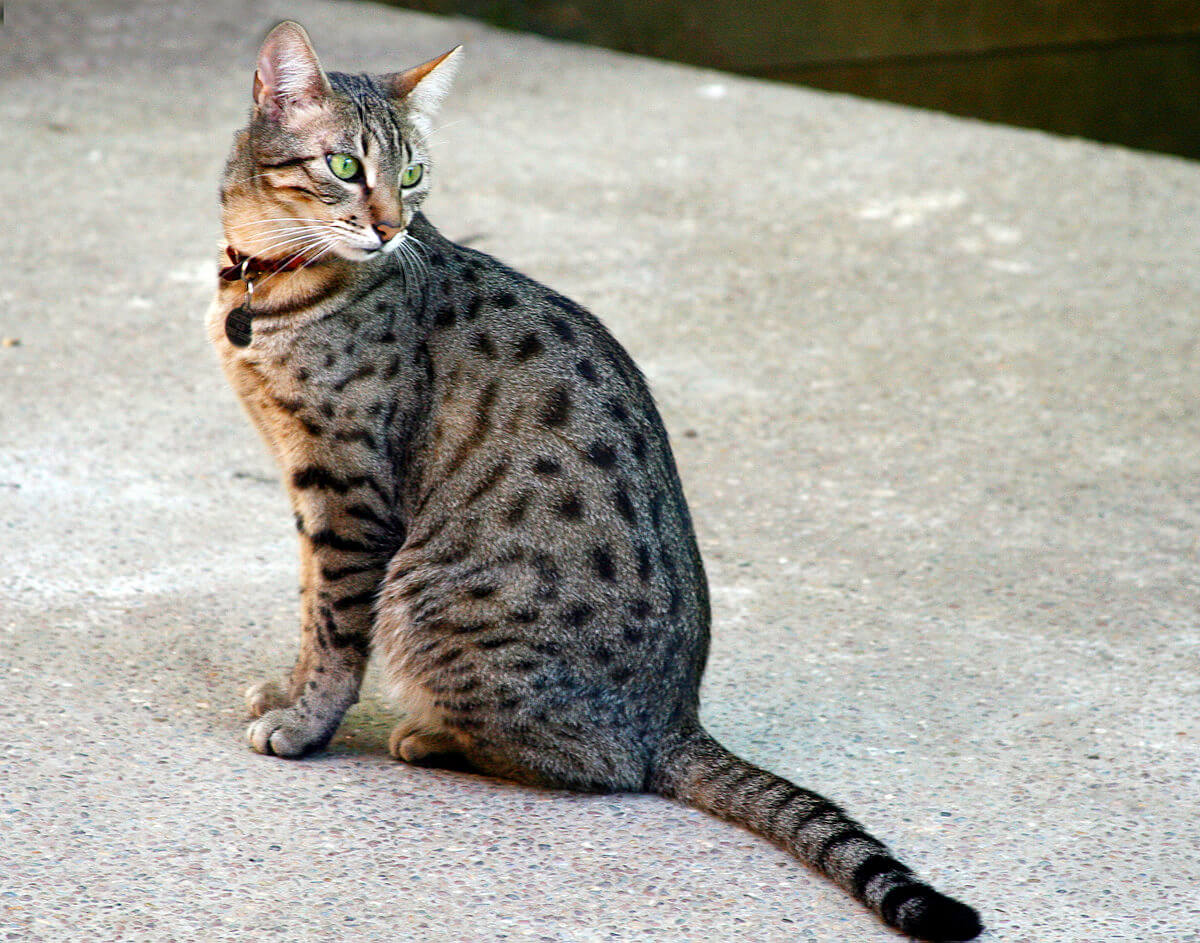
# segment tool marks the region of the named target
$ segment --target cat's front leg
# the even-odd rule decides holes
[[[383,572],[372,549],[353,547],[345,538],[332,541],[327,530],[318,530],[315,534],[301,533],[302,615],[300,651],[287,688],[272,681],[261,682],[247,690],[247,702],[252,714],[262,714],[246,729],[250,745],[259,753],[295,758],[323,748],[334,735],[347,709],[356,702],[368,656],[373,599]]]

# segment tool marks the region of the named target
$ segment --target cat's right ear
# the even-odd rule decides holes
[[[305,30],[296,22],[286,21],[276,26],[266,38],[259,52],[253,86],[253,94],[257,110],[267,118],[277,119],[290,110],[318,104],[332,91]]]

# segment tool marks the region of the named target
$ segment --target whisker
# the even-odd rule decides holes
[[[259,251],[266,251],[310,239],[316,236],[324,234],[324,230],[319,228],[315,228],[310,231],[299,233],[294,232],[286,235],[277,236],[273,239],[266,240],[266,245],[262,246]]]
[[[298,222],[323,225],[323,222],[312,217],[264,217],[242,225],[228,227],[234,230],[244,229],[268,223]]]
[[[461,118],[442,125],[437,128],[430,131],[428,137],[432,138],[443,131],[469,119],[467,118]]]
[[[295,271],[299,271],[305,268],[322,255],[338,241],[334,235],[328,235],[322,238],[316,239],[300,247],[298,251],[287,259],[273,272],[256,285],[260,288],[285,270],[288,264],[319,247],[323,247],[320,253],[308,260]]]
[[[249,244],[255,247],[255,251],[260,254],[295,242],[299,242],[322,235],[321,231],[315,230],[311,232],[273,235],[260,240],[251,240]]]

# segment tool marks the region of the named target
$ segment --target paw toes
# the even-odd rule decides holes
[[[244,693],[245,700],[249,713],[254,717],[261,717],[272,710],[284,708],[288,706],[287,694],[281,685],[274,681],[267,680],[251,685]]]
[[[247,728],[247,738],[251,747],[258,753],[288,758],[301,756],[315,744],[306,729],[301,725],[294,722],[289,715],[289,711],[277,709],[266,713]]]
[[[402,722],[393,729],[389,738],[388,750],[390,755],[397,760],[404,760],[402,749],[403,742],[413,733],[413,728],[407,723]]]
[[[450,735],[414,732],[408,725],[402,724],[393,730],[389,743],[389,751],[394,758],[411,764],[417,764],[432,757],[442,757],[457,753],[458,745]]]

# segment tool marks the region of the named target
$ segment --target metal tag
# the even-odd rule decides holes
[[[250,344],[252,337],[252,315],[243,304],[230,311],[225,322],[225,333],[230,343],[239,348],[244,348]]]

